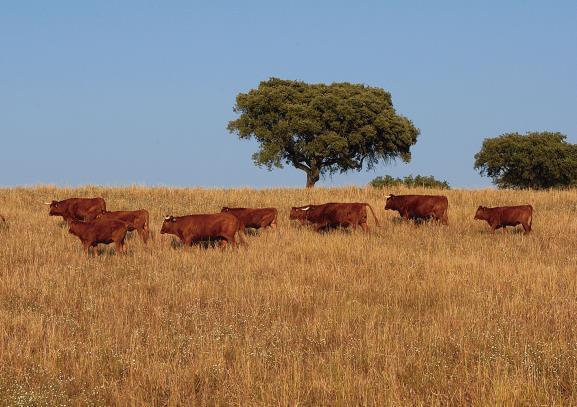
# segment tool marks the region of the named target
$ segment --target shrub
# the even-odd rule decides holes
[[[434,178],[434,176],[426,176],[418,175],[414,177],[411,175],[400,178],[395,178],[389,175],[375,177],[370,183],[370,185],[376,188],[380,188],[400,186],[429,188],[446,189],[450,189],[450,184],[446,181],[441,181]]]

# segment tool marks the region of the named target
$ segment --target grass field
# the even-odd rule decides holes
[[[384,210],[383,191],[362,188],[250,190],[134,188],[99,188],[64,189],[38,187],[0,190],[0,213],[7,217],[8,227],[0,226],[0,405],[115,405],[409,405],[577,405],[577,191],[548,192],[477,190],[443,191],[449,198],[449,227],[398,222],[398,214]],[[99,255],[87,259],[77,238],[69,234],[59,218],[48,217],[45,201],[75,196],[103,196],[110,210],[147,208],[155,238],[146,247],[135,234],[127,241],[128,255],[115,256],[112,248],[102,248]],[[227,250],[178,247],[171,236],[158,234],[164,216],[219,211],[221,206],[276,206],[279,210],[279,228],[248,237],[248,247]],[[330,201],[364,201],[372,204],[383,226],[377,228],[369,217],[370,233],[340,231],[318,234],[288,222],[289,206]],[[534,205],[533,233],[524,236],[521,229],[490,234],[486,223],[472,220],[477,205],[528,204]],[[428,193],[432,191],[396,189],[392,193]]]

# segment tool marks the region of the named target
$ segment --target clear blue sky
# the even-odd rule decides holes
[[[577,1],[546,1],[425,2],[397,1],[348,2],[330,1],[235,1],[225,2],[163,1],[46,1],[4,0],[0,6],[0,186],[47,183],[63,185],[94,184],[119,185],[131,184],[224,187],[304,186],[305,174],[292,168],[270,171],[253,166],[251,155],[257,144],[240,140],[226,131],[227,122],[235,117],[232,108],[237,94],[253,88],[270,77],[328,83],[344,81],[381,87],[391,92],[396,110],[409,118],[422,130],[410,164],[379,165],[375,171],[338,175],[321,181],[320,185],[365,184],[377,175],[430,174],[461,187],[483,187],[491,183],[473,170],[473,158],[484,138],[512,131],[549,130],[567,133],[570,141],[577,144]]]

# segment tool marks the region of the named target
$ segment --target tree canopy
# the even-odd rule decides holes
[[[228,130],[243,139],[257,139],[261,148],[252,156],[256,165],[261,166],[282,168],[285,163],[307,173],[307,187],[313,187],[323,174],[363,169],[363,165],[370,169],[381,160],[386,161],[399,157],[406,162],[411,159],[410,147],[415,144],[419,133],[410,120],[396,113],[389,93],[382,89],[363,85],[346,83],[316,84],[272,78],[247,93],[240,93],[237,97],[233,112],[241,114],[237,119],[229,122]]]
[[[475,155],[475,162],[474,166],[481,174],[492,178],[494,183],[500,188],[523,188],[540,189],[577,186],[577,146],[566,142],[566,135],[556,132],[530,132],[524,135],[517,133],[507,133],[494,138],[485,139],[480,152]]]

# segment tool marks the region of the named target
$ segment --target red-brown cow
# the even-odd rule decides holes
[[[325,228],[342,227],[346,227],[351,226],[354,230],[359,224],[366,233],[368,231],[367,214],[366,208],[369,208],[378,227],[379,222],[371,206],[367,203],[327,203],[319,205],[310,205],[298,207],[292,207],[289,219],[299,221],[303,224],[309,223],[313,224],[316,231],[320,231]]]
[[[45,203],[50,206],[49,216],[61,216],[67,222],[71,220],[89,221],[93,220],[102,213],[106,212],[106,204],[103,198],[99,197],[95,198],[71,198],[60,201],[53,200],[51,203]]]
[[[397,210],[403,219],[421,220],[434,219],[440,221],[445,225],[448,225],[448,217],[447,213],[448,205],[448,200],[446,196],[424,195],[396,195],[390,194],[387,198],[385,206],[386,210]]]
[[[172,234],[178,236],[185,246],[190,246],[194,243],[205,240],[220,240],[220,246],[224,247],[228,242],[234,247],[238,246],[235,237],[238,231],[240,243],[245,243],[243,237],[244,232],[239,221],[234,215],[227,213],[218,213],[216,214],[204,214],[183,216],[179,217],[169,216],[165,217],[160,233],[163,234]]]
[[[278,212],[276,208],[235,208],[223,207],[221,212],[229,213],[237,217],[243,228],[250,228],[259,229],[262,227],[276,228],[277,224],[277,218]]]
[[[475,220],[485,220],[490,225],[492,233],[497,229],[502,228],[505,230],[507,226],[512,226],[514,227],[521,224],[526,234],[532,231],[532,217],[533,209],[531,205],[519,205],[521,206],[490,207],[479,206],[474,217]]]
[[[115,249],[117,253],[124,252],[124,241],[128,230],[130,226],[126,223],[119,220],[114,220],[99,219],[85,222],[74,220],[68,220],[69,232],[76,236],[81,240],[85,254],[89,254],[90,247],[95,247],[100,243],[108,244],[115,243]]]
[[[111,220],[121,220],[129,225],[128,231],[136,230],[143,242],[146,244],[150,235],[149,226],[149,211],[142,209],[141,210],[129,211],[112,211],[103,213],[98,215],[96,219]]]

